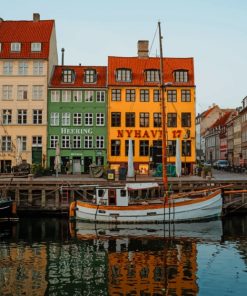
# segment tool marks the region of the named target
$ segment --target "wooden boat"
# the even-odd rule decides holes
[[[196,220],[208,219],[220,216],[222,211],[221,189],[211,189],[199,192],[191,192],[186,195],[169,196],[167,173],[166,137],[165,106],[165,101],[164,94],[166,85],[163,78],[163,56],[162,51],[160,22],[159,25],[160,47],[160,88],[162,111],[162,148],[163,153],[162,162],[163,176],[164,194],[161,198],[158,194],[152,198],[148,189],[153,188],[158,188],[158,184],[138,183],[127,184],[124,186],[114,187],[96,188],[94,198],[88,201],[75,201],[70,206],[70,217],[82,220],[94,222],[115,223],[159,223],[173,221],[186,222]],[[148,192],[148,199],[142,201],[131,198],[131,191],[138,190]]]
[[[16,217],[16,206],[14,201],[13,201],[9,198],[0,198],[0,220],[11,220],[11,219]]]

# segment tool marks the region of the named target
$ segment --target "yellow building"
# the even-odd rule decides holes
[[[33,21],[6,21],[0,18],[0,116],[0,173],[10,172],[11,167],[25,160],[29,163],[37,163],[45,165],[46,161],[47,119],[47,85],[52,71],[53,65],[57,64],[57,54],[55,24],[54,20],[40,20],[39,14],[33,14]]]
[[[138,57],[108,57],[108,161],[111,167],[117,169],[121,166],[126,166],[128,159],[128,140],[132,139],[133,143],[134,159],[134,163],[135,169],[142,173],[147,173],[153,164],[161,163],[161,150],[162,128],[161,130],[162,112],[160,98],[159,78],[160,74],[160,58],[148,57],[148,41],[138,41]],[[181,155],[183,171],[187,168],[187,173],[192,170],[192,164],[195,163],[195,91],[193,58],[164,58],[164,75],[167,134],[167,159],[168,163],[175,163],[176,149],[176,139],[180,138]]]

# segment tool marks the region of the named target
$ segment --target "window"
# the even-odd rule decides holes
[[[85,113],[84,118],[84,125],[87,126],[92,126],[93,124],[93,113]]]
[[[120,140],[111,140],[111,155],[114,156],[120,156],[120,150],[121,144]]]
[[[116,72],[116,81],[130,82],[132,77],[131,73],[131,69],[117,69]]]
[[[112,89],[112,101],[121,101],[121,90],[119,89]]]
[[[17,144],[19,141],[20,145],[20,151],[26,151],[27,149],[27,137],[25,136],[17,136]]]
[[[144,112],[140,113],[140,127],[149,127],[149,113],[142,113]]]
[[[62,126],[69,126],[70,124],[70,113],[68,112],[64,112],[66,113],[62,113]]]
[[[41,85],[35,85],[33,86],[33,90],[32,97],[33,95],[33,100],[41,100],[43,95],[43,86]]]
[[[2,119],[3,117],[2,123],[5,124],[11,124],[12,122],[12,110],[10,109],[4,109],[2,112]]]
[[[182,121],[181,123],[182,127],[191,127],[191,113],[182,113],[181,116],[181,121]]]
[[[151,69],[153,70],[146,70],[145,73],[145,78],[147,82],[159,82],[160,80],[160,71],[156,69]]]
[[[71,91],[65,90],[63,90],[62,93],[62,102],[71,102]]]
[[[133,112],[126,112],[125,117],[125,126],[128,127],[135,127],[135,113]]]
[[[8,75],[12,74],[13,72],[13,62],[11,61],[6,61],[5,63],[4,61],[3,68],[3,74]]]
[[[96,125],[99,126],[104,126],[105,124],[105,117],[104,113],[97,113],[96,116]]]
[[[16,43],[11,43],[11,51],[14,52],[20,52],[21,50],[21,43],[20,43],[14,42]]]
[[[125,156],[128,156],[129,148],[129,140],[125,140]],[[133,157],[135,154],[135,142],[136,141],[132,140],[133,153]]]
[[[68,135],[63,135],[62,138],[62,143],[61,148],[70,148],[70,136]]]
[[[24,85],[23,86],[19,85],[18,87],[17,85],[17,99],[20,100],[27,100],[28,96],[27,98],[28,94],[28,86]]]
[[[50,117],[50,125],[53,126],[59,126],[59,113],[57,112],[51,112]]]
[[[26,61],[22,61],[20,62],[19,63],[19,72],[18,70],[19,75],[27,75],[28,73],[28,63]]]
[[[36,75],[43,75],[43,61],[34,61],[33,64],[33,74]]]
[[[42,147],[42,136],[33,136],[32,139],[32,147]]]
[[[168,90],[167,93],[167,101],[170,102],[176,102],[177,100],[177,91],[175,90]]]
[[[168,140],[167,143],[167,156],[169,157],[176,156],[176,140]]]
[[[74,136],[73,137],[73,148],[77,149],[81,148],[81,136],[77,135],[76,135]]]
[[[186,70],[176,70],[178,71],[174,71],[174,76],[175,82],[188,82],[188,71]]]
[[[114,127],[120,127],[121,125],[121,113],[119,112],[112,112],[111,115],[111,126]]]
[[[154,122],[153,120],[153,126],[156,127],[161,127],[161,113],[155,113],[153,114],[153,118]]]
[[[27,110],[23,109],[19,110],[18,111],[17,116],[17,120],[18,124],[27,124]]]
[[[12,136],[2,136],[2,142],[1,140],[2,144],[2,151],[11,151],[12,147],[11,142],[12,144],[11,137]]]
[[[96,83],[97,78],[96,73],[97,72],[93,69],[88,69],[84,71],[84,83]]]
[[[170,127],[177,127],[177,113],[167,113],[167,126]]]
[[[189,90],[182,90],[181,93],[181,101],[184,102],[190,102],[191,100],[191,91]]]
[[[59,142],[59,138],[58,135],[51,135],[50,138],[50,148],[56,148],[56,144]]]
[[[75,75],[74,70],[68,69],[64,69],[62,72],[62,81],[65,83],[73,83],[75,79]]]
[[[93,136],[86,135],[85,137],[84,135],[84,148],[87,149],[93,148]]]
[[[34,52],[40,52],[41,50],[41,43],[39,43],[35,42],[37,43],[32,43],[31,46],[31,51]]]
[[[183,140],[182,143],[182,156],[191,156],[191,141],[189,140]]]
[[[104,147],[104,136],[96,136],[96,148],[101,149],[105,148]]]
[[[135,100],[135,98],[136,94],[135,89],[126,89],[126,101],[129,102],[134,102]]]
[[[139,153],[140,156],[148,156],[149,154],[149,141],[147,140],[140,140]]]
[[[74,113],[73,116],[73,125],[78,126],[82,125],[82,113]]]
[[[73,91],[73,102],[82,102],[82,91]]]
[[[12,100],[12,92],[13,86],[11,85],[3,85],[3,95],[2,93],[3,97],[3,100]]]
[[[38,109],[37,110],[33,110],[33,124],[42,124],[42,110]]]
[[[51,102],[59,102],[60,100],[60,91],[51,91]]]
[[[149,90],[143,89],[140,91],[140,101],[143,102],[148,102],[149,100]]]
[[[85,102],[93,102],[93,91],[85,91]]]
[[[105,102],[105,91],[97,91],[96,94],[96,101],[99,102]]]
[[[154,90],[153,93],[153,101],[156,102],[160,102],[160,90]]]

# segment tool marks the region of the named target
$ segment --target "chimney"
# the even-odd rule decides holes
[[[36,22],[40,21],[40,14],[38,13],[33,13],[33,21]]]
[[[149,45],[149,41],[147,40],[139,40],[138,43],[138,57],[148,57],[149,55],[149,48],[148,50]]]
[[[62,56],[61,63],[63,67],[64,64],[64,55],[65,49],[63,47],[61,50],[62,54]]]

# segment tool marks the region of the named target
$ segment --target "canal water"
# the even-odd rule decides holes
[[[109,228],[96,225],[69,224],[66,219],[48,218],[39,219],[35,218],[21,219],[17,224],[0,224],[0,295],[98,295],[141,295],[145,296],[154,295],[246,295],[247,283],[247,216],[240,216],[211,222],[173,225],[162,225]]]

